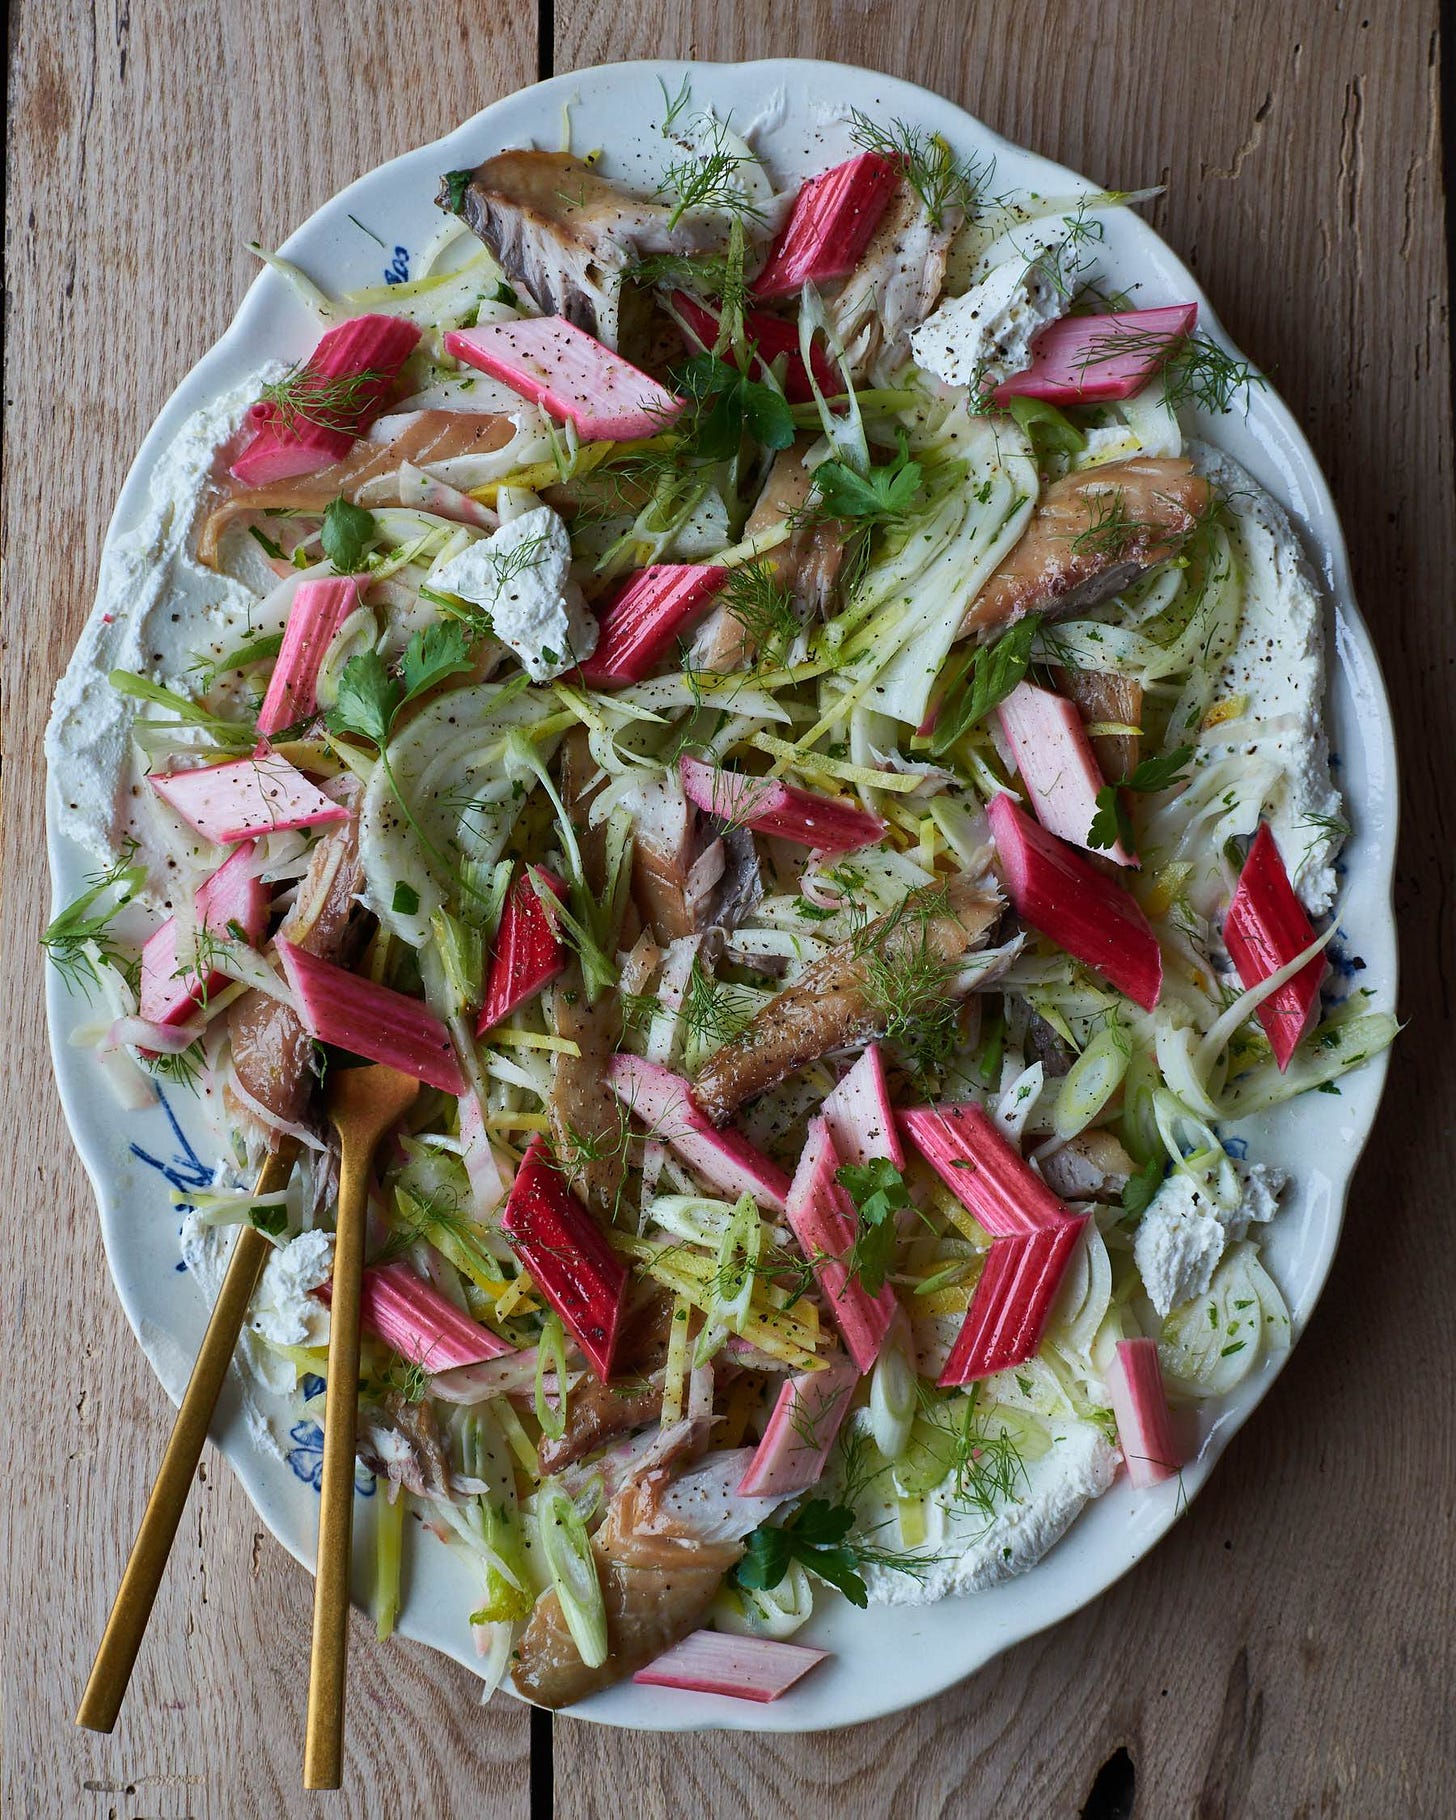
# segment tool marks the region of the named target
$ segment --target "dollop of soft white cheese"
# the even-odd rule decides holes
[[[311,1293],[331,1278],[333,1260],[333,1236],[324,1231],[313,1230],[302,1233],[273,1251],[267,1262],[251,1307],[250,1326],[262,1339],[279,1346],[320,1347],[328,1341],[329,1310]]]
[[[1236,1206],[1226,1208],[1182,1171],[1177,1171],[1163,1183],[1144,1212],[1134,1239],[1134,1258],[1151,1303],[1162,1317],[1205,1292],[1228,1244],[1245,1236],[1250,1225],[1267,1223],[1278,1210],[1277,1197],[1289,1180],[1285,1172],[1267,1164],[1235,1165],[1242,1192]]]
[[[976,266],[971,287],[961,295],[946,299],[909,337],[916,364],[951,385],[990,388],[1032,365],[1031,343],[1039,331],[1064,313],[1071,298],[1076,255],[1069,250],[1065,223],[1034,223],[995,243]]]
[[[1298,897],[1313,915],[1331,906],[1338,882],[1332,864],[1346,835],[1340,797],[1332,782],[1325,713],[1325,647],[1322,602],[1298,536],[1286,513],[1239,464],[1221,452],[1196,442],[1188,447],[1196,466],[1226,500],[1243,587],[1243,614],[1235,645],[1219,669],[1209,713],[1195,743],[1195,774],[1226,760],[1218,784],[1223,812],[1208,837],[1209,850],[1218,851],[1230,836],[1251,836],[1265,816]]]
[[[984,1590],[1033,1567],[1066,1531],[1087,1502],[1109,1489],[1116,1475],[1119,1455],[1105,1431],[1097,1424],[1066,1415],[1047,1422],[1050,1444],[1038,1457],[1021,1458],[1016,1492],[991,1515],[957,1498],[953,1475],[930,1495],[930,1505],[940,1514],[928,1537],[923,1566],[914,1574],[868,1563],[861,1570],[871,1602],[887,1604],[925,1604],[947,1596]],[[894,1535],[893,1512],[885,1510],[885,1533]]]
[[[570,576],[571,544],[563,519],[544,503],[526,511],[455,555],[431,575],[431,587],[455,594],[486,611],[498,638],[514,652],[533,681],[555,678],[593,654],[599,634],[598,624]]]
[[[259,595],[241,582],[201,566],[190,553],[191,533],[212,482],[217,451],[234,435],[263,384],[285,371],[276,363],[242,380],[186,420],[152,469],[147,508],[139,522],[109,540],[102,557],[95,606],[55,693],[44,747],[58,801],[59,831],[99,858],[111,859],[128,835],[145,843],[155,797],[144,786],[131,735],[139,704],[111,687],[107,679],[113,669],[130,670],[187,693],[192,683],[187,673],[200,657],[221,655],[243,638]]]

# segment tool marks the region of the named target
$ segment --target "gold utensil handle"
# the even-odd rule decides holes
[[[341,1787],[343,1734],[351,1571],[357,1404],[360,1349],[360,1306],[368,1177],[376,1138],[351,1143],[346,1132],[341,1161],[332,1287],[317,1558],[305,1743],[304,1786],[309,1791]]]
[[[207,1435],[210,1423],[249,1305],[270,1248],[266,1236],[247,1223],[241,1229],[178,1413],[76,1716],[77,1725],[108,1734],[115,1725]],[[286,1185],[297,1149],[291,1142],[269,1155],[255,1186],[257,1195],[271,1194]]]

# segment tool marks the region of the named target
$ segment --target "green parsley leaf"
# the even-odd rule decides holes
[[[446,678],[470,668],[470,630],[461,621],[435,622],[414,633],[409,640],[400,666],[405,695],[400,705],[413,699]]]
[[[395,913],[403,915],[413,915],[418,912],[420,900],[418,891],[404,880],[397,881],[393,894],[391,908]]]
[[[251,1207],[249,1211],[249,1220],[254,1228],[272,1237],[278,1237],[287,1229],[288,1217],[286,1207],[267,1205]]]
[[[1163,1180],[1165,1165],[1163,1157],[1154,1157],[1127,1180],[1122,1191],[1121,1200],[1124,1218],[1133,1219],[1140,1217],[1155,1196]]]
[[[739,1584],[750,1590],[766,1590],[776,1586],[783,1580],[793,1557],[793,1548],[787,1531],[781,1528],[764,1527],[755,1531],[748,1537],[744,1554],[735,1571],[735,1576]]]
[[[1088,846],[1105,849],[1110,848],[1120,840],[1130,850],[1135,844],[1135,835],[1122,791],[1149,793],[1160,791],[1184,780],[1187,766],[1192,756],[1192,747],[1183,746],[1166,755],[1152,756],[1141,761],[1130,775],[1118,783],[1105,784],[1096,794],[1096,809],[1088,837]]]
[[[781,392],[773,385],[751,380],[727,362],[707,352],[688,360],[678,374],[678,384],[698,405],[691,438],[698,457],[711,462],[731,459],[738,454],[745,432],[772,451],[786,448],[794,441],[795,427],[791,410]]]
[[[462,213],[465,195],[473,179],[473,172],[469,170],[454,170],[444,174],[442,178],[442,192],[448,211],[457,215]]]
[[[863,1166],[845,1165],[836,1171],[836,1180],[846,1189],[855,1204],[858,1217],[857,1232],[847,1265],[851,1275],[858,1277],[866,1293],[874,1297],[882,1289],[894,1256],[898,1233],[895,1215],[911,1203],[908,1190],[899,1169],[888,1158],[873,1158]]]
[[[519,295],[512,286],[503,281],[498,281],[492,292],[492,301],[503,304],[512,308],[518,308],[520,302]]]
[[[350,734],[365,739],[382,751],[387,743],[393,717],[403,698],[400,684],[389,673],[377,651],[366,651],[353,655],[345,665],[340,677],[335,705],[325,715],[326,724],[332,732]]]
[[[854,1524],[854,1512],[846,1507],[832,1504],[823,1498],[815,1498],[807,1501],[792,1520],[790,1530],[795,1542],[816,1547],[837,1545],[845,1539]]]
[[[324,516],[321,532],[322,547],[337,574],[358,573],[364,567],[364,556],[375,535],[375,522],[371,513],[340,496],[330,503]]]
[[[823,462],[814,471],[814,483],[820,505],[826,516],[869,524],[887,522],[904,517],[913,505],[921,487],[922,471],[920,464],[909,457],[907,444],[902,434],[899,452],[888,464],[872,464],[867,475],[862,476],[837,457]]]
[[[856,1570],[856,1557],[848,1548],[819,1548],[809,1551],[800,1557],[807,1569],[845,1594],[852,1604],[862,1609],[867,1608],[868,1598],[866,1583]]]
[[[1028,614],[1014,624],[996,642],[971,649],[952,672],[930,742],[931,756],[940,757],[1019,685],[1029,669],[1032,650],[1042,622],[1039,614]]]

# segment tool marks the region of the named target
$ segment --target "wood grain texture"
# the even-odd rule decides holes
[[[1408,1030],[1328,1294],[1282,1381],[1187,1519],[1146,1563],[1096,1605],[915,1715],[811,1739],[638,1738],[558,1719],[555,1787],[564,1820],[631,1805],[643,1820],[682,1814],[1075,1815],[1102,1763],[1124,1745],[1137,1768],[1137,1815],[1437,1815],[1451,1810],[1456,1414],[1448,1313],[1456,1283],[1444,1229],[1453,1151],[1451,807],[1456,691],[1448,325],[1436,108],[1436,0],[1373,7],[1106,0],[1041,9],[995,4],[718,0],[556,0],[556,68],[626,56],[811,54],[867,63],[939,87],[1008,135],[1114,184],[1168,183],[1149,217],[1195,267],[1237,340],[1274,373],[1330,473],[1401,724],[1406,814],[1399,879]],[[535,74],[531,7],[268,0],[218,13],[177,0],[108,8],[26,0],[11,22],[5,664],[8,769],[0,946],[17,1033],[0,1096],[12,1239],[3,1264],[4,1341],[25,1393],[3,1541],[3,1795],[7,1814],[97,1820],[229,1820],[326,1812],[297,1792],[309,1587],[210,1454],[122,1722],[110,1741],[74,1732],[69,1718],[146,1489],[135,1463],[154,1456],[165,1404],[107,1288],[93,1209],[49,1080],[33,941],[45,914],[39,747],[49,690],[89,605],[102,526],[136,444],[173,384],[223,328],[251,273],[241,241],[277,238],[344,182]],[[470,1676],[411,1645],[372,1650],[357,1627],[348,1785],[327,1812],[441,1817],[526,1810],[526,1720],[504,1701],[478,1714]]]
[[[4,1000],[14,1020],[1,1092],[9,1235],[3,1267],[4,1341],[11,1394],[26,1412],[13,1426],[3,1541],[3,1811],[20,1820],[249,1820],[253,1816],[524,1816],[528,1806],[528,1713],[513,1701],[479,1711],[477,1682],[456,1664],[412,1644],[375,1645],[367,1625],[355,1619],[345,1796],[303,1796],[300,1786],[311,1580],[269,1537],[219,1456],[207,1452],[119,1726],[110,1739],[75,1730],[71,1720],[171,1414],[109,1287],[91,1193],[66,1135],[47,1060],[36,938],[46,915],[40,740],[51,689],[91,603],[101,534],[137,444],[172,388],[222,331],[255,271],[244,241],[275,243],[340,187],[380,161],[428,139],[535,75],[536,15],[530,0],[480,9],[438,0],[385,9],[368,0],[280,1],[224,9],[192,4],[21,4],[11,17],[4,654],[7,778],[3,873]]]
[[[1450,1309],[1456,1289],[1446,1210],[1455,1165],[1451,756],[1456,749],[1456,637],[1448,305],[1443,231],[1436,0],[1367,8],[1276,0],[1214,8],[1117,0],[1029,9],[1004,3],[719,4],[717,0],[634,0],[614,8],[556,0],[556,69],[612,58],[818,56],[880,68],[945,92],[1007,136],[1116,186],[1168,185],[1148,217],[1193,267],[1238,343],[1274,377],[1313,442],[1345,519],[1358,591],[1397,707],[1405,814],[1397,884],[1408,1030],[1397,1052],[1379,1128],[1355,1182],[1347,1231],[1327,1294],[1277,1389],[1233,1446],[1197,1505],[1158,1550],[1105,1598],[921,1711],[839,1734],[742,1742],[731,1735],[644,1739],[557,1719],[556,1786],[562,1820],[598,1814],[602,1788],[632,1788],[643,1820],[685,1813],[1002,1816],[1078,1814],[1100,1767],[1122,1746],[1135,1765],[1137,1816],[1445,1815],[1453,1811],[1456,1431]]]

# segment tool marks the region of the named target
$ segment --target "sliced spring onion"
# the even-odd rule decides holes
[[[1057,1137],[1066,1141],[1085,1129],[1104,1109],[1123,1080],[1130,1058],[1130,1044],[1120,1028],[1110,1025],[1095,1035],[1064,1077],[1053,1114],[1053,1124]]]
[[[552,1311],[545,1318],[538,1343],[534,1396],[535,1412],[542,1431],[553,1439],[561,1439],[565,1432],[567,1416],[567,1382],[564,1331],[560,1318]],[[552,1374],[554,1403],[547,1397],[546,1378],[548,1370]]]
[[[557,1484],[547,1484],[538,1496],[538,1521],[545,1564],[572,1639],[585,1667],[599,1668],[606,1660],[608,1649],[607,1620],[600,1582],[585,1525],[569,1495]]]
[[[872,1435],[880,1453],[888,1460],[899,1459],[908,1442],[917,1404],[917,1379],[915,1370],[902,1345],[897,1342],[892,1329],[876,1360],[871,1377],[869,1413]]]

